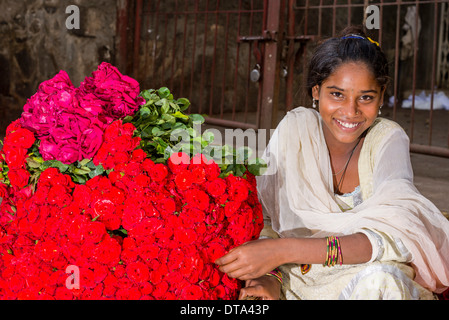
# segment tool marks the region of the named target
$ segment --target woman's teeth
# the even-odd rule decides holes
[[[346,128],[350,128],[348,129],[356,127],[361,123],[353,123],[343,122],[337,119],[335,120],[341,125]]]

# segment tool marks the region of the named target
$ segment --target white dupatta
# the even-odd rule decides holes
[[[265,219],[270,219],[273,230],[282,237],[324,237],[328,235],[347,235],[355,233],[364,228],[370,228],[381,231],[401,240],[412,255],[413,259],[411,263],[416,272],[415,281],[432,291],[439,293],[449,286],[449,222],[436,207],[417,190],[413,184],[413,173],[410,161],[408,137],[399,125],[390,120],[378,118],[369,130],[364,141],[359,159],[359,177],[363,203],[343,213],[344,203],[334,196],[330,158],[323,134],[320,114],[316,110],[299,107],[289,112],[277,127],[265,151],[264,158],[269,164],[267,172],[257,178],[259,197],[264,208]]]

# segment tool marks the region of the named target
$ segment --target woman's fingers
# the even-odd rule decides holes
[[[251,297],[256,297],[262,299],[266,299],[266,295],[265,291],[263,287],[259,285],[255,285],[257,286],[253,286],[242,288],[239,295],[239,300],[243,300],[248,298]]]

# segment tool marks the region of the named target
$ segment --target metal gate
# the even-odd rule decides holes
[[[418,1],[384,0],[375,1],[359,0],[241,0],[237,1],[203,0],[120,0],[118,19],[119,46],[118,50],[119,66],[136,77],[144,88],[170,87],[175,96],[189,98],[192,103],[191,112],[206,114],[208,123],[228,127],[273,129],[287,111],[298,105],[310,106],[310,100],[305,92],[307,61],[311,51],[319,40],[335,35],[347,25],[364,24],[369,15],[365,10],[368,5],[378,7],[379,29],[367,30],[370,37],[379,41],[390,62],[392,83],[387,93],[388,107],[384,107],[382,116],[393,119],[402,125],[411,138],[411,151],[449,157],[449,105],[441,107],[440,97],[449,95],[449,6],[447,0],[422,0]],[[422,94],[428,100],[427,104],[420,102]]]

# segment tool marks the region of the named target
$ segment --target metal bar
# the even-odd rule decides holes
[[[167,41],[168,22],[168,15],[166,12],[164,15],[164,34],[163,47],[161,52],[165,52],[167,51],[167,47],[168,39]],[[159,79],[160,79],[163,81],[165,81],[166,69],[165,71],[166,63],[165,55],[162,55],[161,74]]]
[[[332,36],[335,37],[336,35],[336,16],[337,18],[336,12],[337,6],[336,8],[337,2],[337,0],[334,0],[332,8],[333,15],[332,20]]]
[[[118,63],[117,67],[125,74],[127,67],[127,44],[128,14],[129,0],[118,0],[117,3],[117,33],[119,36],[117,41],[118,51]]]
[[[213,98],[214,94],[215,74],[216,63],[217,47],[217,42],[218,26],[219,8],[220,0],[217,0],[216,4],[215,19],[215,25],[213,54],[210,78],[210,88],[209,95],[210,93],[209,106],[209,114],[212,115],[213,111]]]
[[[418,43],[418,34],[416,31],[414,41],[414,51],[413,64],[412,87],[412,98],[411,113],[410,128],[409,137],[411,142],[413,142],[414,134],[414,127],[415,122],[414,120],[415,112],[415,108],[416,86],[417,61]],[[419,7],[418,2],[417,0],[416,5],[415,26],[415,30],[418,30],[419,14]]]
[[[184,28],[183,35],[184,33],[183,42],[183,51],[182,55],[181,72],[181,77],[180,92],[180,96],[184,96],[184,70],[185,64],[186,48],[187,30],[188,14],[184,12]],[[188,7],[188,3],[186,0],[185,5],[185,12],[187,12]],[[192,72],[193,74],[193,69]]]
[[[222,126],[226,127],[230,127],[246,129],[251,129],[258,130],[258,126],[255,124],[239,122],[240,121],[229,120],[216,118],[210,117],[205,117],[205,122],[209,124]]]
[[[138,78],[138,72],[140,68],[140,52],[139,54],[140,44],[141,31],[142,23],[142,14],[143,1],[141,0],[137,0],[136,5],[135,14],[135,18],[134,41],[133,64],[133,74],[134,78]]]
[[[230,15],[228,12],[226,15],[226,22],[225,33],[226,37],[225,40],[224,61],[223,71],[222,82],[221,101],[220,102],[220,118],[222,118],[224,114],[224,101],[225,97],[226,81],[227,68],[228,52],[228,47],[229,31]]]
[[[174,13],[174,25],[172,49],[172,54],[171,73],[170,84],[170,88],[173,88],[174,76],[175,72],[176,56],[176,44],[177,26],[178,14],[176,13]],[[177,12],[178,6],[178,0],[176,0],[175,3],[175,12]]]
[[[250,42],[248,49],[247,65],[247,69],[246,92],[249,93],[250,85],[250,75],[252,68],[251,64],[252,52],[252,46]],[[245,94],[244,115],[244,122],[247,122],[248,116],[248,115],[249,94]],[[253,21],[254,15],[252,11],[251,10],[250,17],[249,34],[252,35],[253,31]],[[255,1],[251,0],[251,8],[253,11],[254,7],[254,2]]]
[[[396,120],[397,112],[398,99],[399,73],[399,59],[400,29],[400,5],[397,6],[396,19],[396,28],[395,49],[395,61],[394,80],[395,78],[394,85],[394,95],[393,116],[393,120]]]
[[[382,32],[383,26],[383,22],[382,24],[383,18],[383,1],[385,0],[381,0],[381,2],[379,10],[379,18],[380,26],[378,34],[378,42],[381,48],[382,48],[382,44],[383,36]]]
[[[263,81],[258,83],[257,105],[256,122],[257,128],[260,128],[261,124],[261,117],[262,103],[263,91],[262,93],[263,85]],[[264,0],[263,7],[262,28],[261,32],[262,31],[267,30],[268,4],[269,0]],[[262,59],[262,54],[258,59],[261,63],[262,64],[263,64]]]
[[[449,158],[449,148],[440,147],[424,145],[416,144],[410,144],[410,151],[414,153],[418,153],[423,154],[435,156]]]
[[[237,101],[237,97],[238,77],[238,70],[240,51],[240,44],[237,40],[236,55],[236,61],[234,71],[234,96],[232,110],[233,120],[235,120],[235,113]],[[241,12],[239,12],[238,17],[237,37],[241,36],[240,35],[241,29]],[[243,8],[242,7],[242,0],[240,0],[239,3],[239,9]]]
[[[349,5],[347,4],[332,4],[324,5],[321,1],[319,5],[307,6],[295,6],[294,8],[295,10],[314,9],[326,9],[341,8],[345,8]],[[399,1],[383,2],[369,2],[370,5],[375,5],[379,6],[382,5],[386,6],[405,5],[416,5],[416,1],[403,1],[397,0]],[[423,0],[418,2],[420,3],[418,4],[422,5],[438,3],[444,3],[448,1],[446,0],[431,0],[427,1]],[[363,3],[359,3],[357,4],[351,4],[352,8],[359,7],[363,7],[366,5]]]
[[[192,97],[193,91],[193,84],[195,83],[194,79],[195,71],[194,73],[195,67],[195,60],[196,48],[197,28],[198,18],[198,14],[196,13],[195,16],[194,29],[193,42],[192,61],[191,65],[191,69],[190,86],[189,97]],[[196,12],[197,12],[198,12],[199,0],[196,0],[195,5]]]
[[[295,41],[294,36],[295,38],[295,15],[293,7],[296,0],[289,0],[288,9],[288,28],[286,40],[288,40],[287,68],[286,93],[285,101],[286,107],[286,111],[292,110],[293,102],[293,93],[294,69]]]
[[[204,37],[203,42],[202,63],[201,75],[200,86],[200,94],[199,105],[199,109],[198,113],[202,113],[203,101],[205,99],[202,99],[203,96],[205,76],[205,60],[206,54],[208,27],[208,15],[206,12],[204,20]],[[206,3],[206,11],[208,11],[209,5],[209,0],[207,0]]]
[[[155,37],[154,35],[153,55],[153,61],[152,72],[155,76],[156,74],[156,59],[158,46],[159,34],[159,16],[160,15],[156,14],[156,20],[154,33]],[[156,7],[156,12],[159,12],[160,5],[160,1],[162,0],[158,0]]]
[[[274,42],[266,42],[264,45],[264,54],[262,92],[260,119],[260,127],[267,130],[275,126],[276,115],[278,103],[276,95],[279,93],[279,63],[281,46]],[[285,8],[285,0],[279,1],[268,1],[267,30],[277,30],[279,35],[282,36],[282,32],[280,32],[281,20],[280,16],[281,8]]]
[[[434,28],[433,51],[432,65],[431,88],[431,98],[429,116],[429,135],[428,144],[431,145],[432,143],[433,117],[434,97],[435,85],[435,81],[437,53],[438,19],[438,5],[436,2],[434,5]]]
[[[149,70],[147,70],[148,67],[150,63],[149,64],[150,55],[149,50],[150,52],[150,40],[151,32],[150,19],[150,15],[146,15],[146,17],[143,30],[145,31],[145,48],[143,56],[144,56],[144,64],[143,69],[145,74],[151,74]],[[146,88],[147,85],[145,77],[144,80],[143,84]],[[151,1],[148,1],[148,6],[151,6]]]
[[[156,14],[164,14],[168,13],[173,14],[186,14],[190,15],[197,14],[203,15],[201,14],[208,14],[215,13],[215,10],[211,10],[205,9],[207,10],[197,10],[191,11],[193,10],[187,10],[180,12],[181,11],[176,11],[170,10],[166,12],[162,11],[162,10],[157,12]],[[246,13],[252,13],[250,12],[257,13],[263,13],[263,9],[245,10],[244,9],[240,10],[234,10],[230,9],[232,10],[220,10],[220,13],[227,14],[227,13],[231,14]],[[142,13],[146,14],[153,13],[150,11],[145,11]]]

